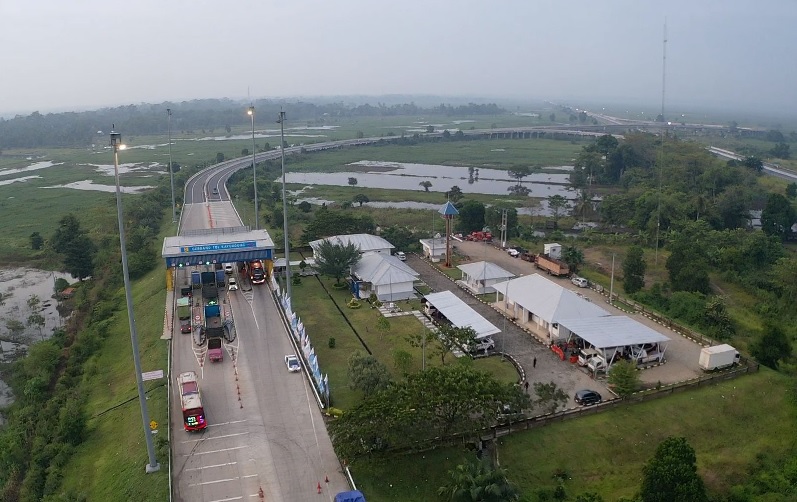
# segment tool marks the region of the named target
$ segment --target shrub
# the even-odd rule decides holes
[[[335,348],[336,344],[336,339],[333,337],[329,337],[328,343],[328,347],[331,348]]]

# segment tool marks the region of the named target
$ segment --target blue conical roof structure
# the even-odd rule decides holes
[[[438,212],[444,216],[449,218],[458,215],[458,211],[452,203],[449,200]]]

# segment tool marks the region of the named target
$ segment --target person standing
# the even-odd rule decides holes
[[[535,356],[533,359],[533,368],[536,368],[537,359]]]
[[[529,382],[527,381],[525,381],[524,384],[525,391],[528,393],[529,387]]]

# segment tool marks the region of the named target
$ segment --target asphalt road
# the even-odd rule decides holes
[[[295,353],[267,285],[250,286],[244,277],[237,277],[242,290],[220,296],[223,312],[234,319],[237,336],[233,343],[225,344],[224,362],[211,363],[207,360],[206,349],[193,344],[193,335],[181,334],[177,328],[172,337],[172,377],[190,369],[197,373],[209,427],[202,432],[190,433],[183,430],[179,397],[176,384],[173,388],[172,411],[173,482],[175,499],[188,502],[201,501],[266,500],[270,501],[299,502],[310,500],[332,500],[336,492],[348,490],[348,485],[332,448],[319,407],[304,373],[288,373],[283,360],[284,355]],[[228,201],[186,204],[181,217],[181,231],[212,226],[241,225]],[[194,200],[204,200],[209,193],[206,189],[213,182],[198,176],[185,190],[194,192]],[[178,270],[177,289],[189,281],[190,269]],[[196,290],[195,313],[202,307]],[[323,494],[316,493],[319,482]]]

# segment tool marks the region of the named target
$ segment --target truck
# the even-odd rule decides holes
[[[216,279],[215,274],[212,270],[208,272],[201,272],[202,294],[203,298],[208,299],[213,299],[218,297],[218,289],[216,285]]]
[[[740,354],[735,348],[727,344],[723,344],[715,346],[702,348],[699,358],[699,367],[705,371],[710,371],[717,370],[732,366],[740,361]]]
[[[492,242],[493,238],[491,232],[487,231],[475,231],[465,236],[465,240],[469,241],[486,242]]]
[[[215,272],[216,278],[216,287],[219,288],[224,288],[226,279],[225,274],[225,270],[221,269]]]
[[[180,373],[177,378],[184,424],[185,431],[195,431],[205,429],[207,426],[196,373],[192,371]]]
[[[191,319],[191,311],[190,298],[186,297],[182,297],[177,300],[177,315],[179,320]]]
[[[224,333],[224,329],[221,317],[220,306],[214,302],[206,305],[204,309],[205,317],[205,333],[207,337],[208,349],[208,357],[211,362],[219,362],[223,361],[222,337]]]
[[[255,260],[248,263],[248,272],[250,280],[252,284],[260,284],[265,283],[266,279],[266,274],[261,260]]]
[[[544,254],[540,254],[535,256],[535,264],[536,268],[546,271],[549,275],[558,276],[567,276],[570,272],[568,264],[560,260]]]
[[[191,274],[191,285],[192,289],[201,289],[202,285],[201,279],[201,275],[199,271],[192,271]]]

